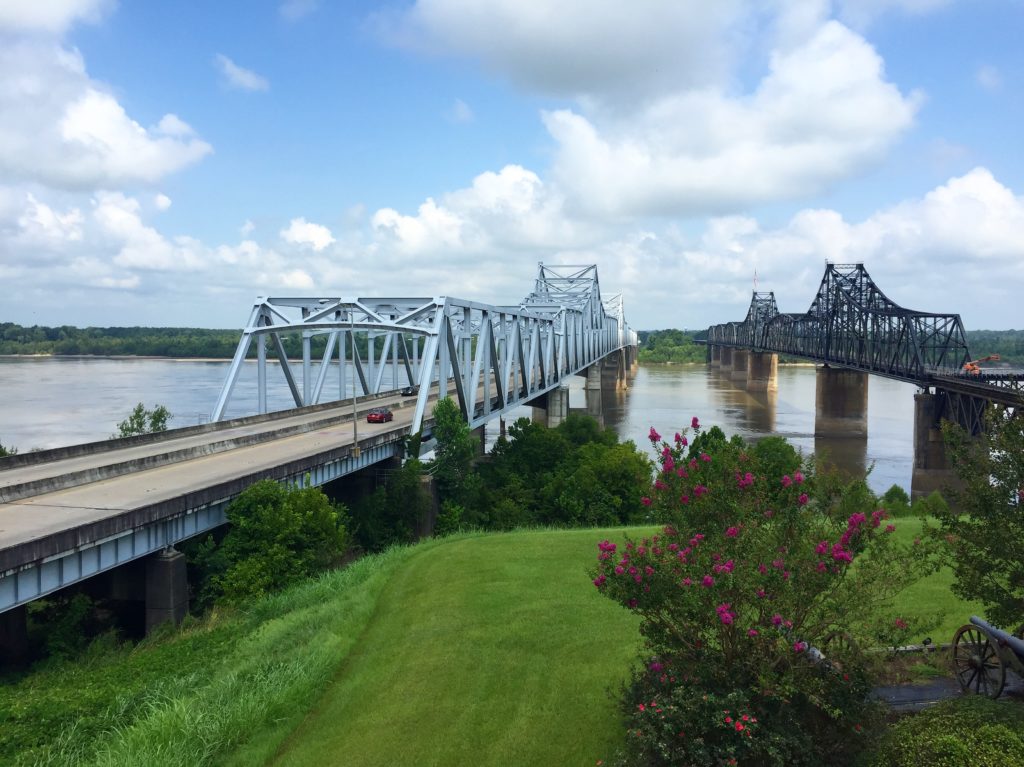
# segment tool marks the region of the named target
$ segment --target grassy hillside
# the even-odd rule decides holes
[[[597,594],[584,571],[596,554],[595,543],[604,536],[591,531],[519,533],[460,541],[413,556],[387,587],[373,623],[329,691],[272,762],[279,765],[507,765],[583,765],[609,755],[621,741],[621,730],[610,693],[624,679],[637,646],[637,623],[628,613]]]

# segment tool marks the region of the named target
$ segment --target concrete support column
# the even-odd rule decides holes
[[[915,408],[914,417],[914,458],[911,487],[911,495],[912,501],[926,496],[937,490],[941,492],[947,487],[957,485],[957,476],[949,464],[937,414],[939,404],[937,395],[926,392],[919,392],[914,395]]]
[[[589,390],[585,392],[586,404],[586,411],[587,415],[595,419],[602,427],[604,426],[603,409],[603,396],[601,391],[593,391]]]
[[[437,518],[440,512],[439,492],[435,478],[429,475],[421,475],[420,479],[421,487],[429,500],[424,516],[419,520],[417,534],[419,539],[433,536]]]
[[[745,384],[747,380],[747,371],[749,351],[745,349],[734,349],[732,355],[732,363],[731,378],[735,381],[739,381]]]
[[[868,391],[868,374],[863,372],[832,368],[824,365],[817,368],[816,391],[815,435],[827,437],[867,438]]]
[[[733,357],[734,349],[731,347],[726,347],[724,346],[720,348],[720,362],[719,367],[722,372],[727,372],[732,370],[733,366]]]
[[[470,432],[475,441],[476,447],[476,456],[479,457],[486,455],[486,439],[485,426],[483,424]]]
[[[561,386],[548,392],[544,398],[544,406],[533,406],[532,416],[533,422],[541,423],[552,428],[563,422],[568,415],[569,403],[569,394],[568,387]]]
[[[164,622],[171,621],[178,625],[188,612],[188,590],[185,555],[171,547],[149,557],[146,562],[146,634]]]
[[[757,392],[777,391],[778,355],[774,353],[758,352],[749,352],[747,364],[747,380],[746,387],[748,391]]]
[[[598,361],[589,366],[586,370],[586,382],[584,387],[586,391],[600,391],[602,387],[602,381],[604,373],[603,369],[604,365],[603,361]]]
[[[0,613],[0,668],[4,667],[21,665],[27,661],[29,656],[29,645],[27,632],[26,609],[24,605]]]
[[[720,367],[722,362],[722,347],[715,345],[710,345],[710,367]]]

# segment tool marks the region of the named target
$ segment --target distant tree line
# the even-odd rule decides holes
[[[11,323],[0,323],[0,355],[109,356],[146,356],[180,358],[232,358],[241,336],[241,330],[227,329],[129,327],[83,328],[68,326],[52,327],[36,326],[26,327]],[[282,334],[282,343],[289,358],[299,358],[302,352],[300,333]],[[319,335],[312,338],[311,351],[314,357],[322,356],[327,342],[327,335]],[[361,357],[366,358],[366,338],[356,337]],[[256,358],[256,350],[254,345],[249,349],[248,358]],[[274,358],[273,347],[268,344],[268,357]],[[377,340],[377,354],[382,346],[382,340]]]
[[[694,343],[695,335],[690,331],[674,329],[652,331],[640,331],[638,335],[640,343],[638,358],[640,362],[657,363],[702,363],[706,361],[706,346]]]
[[[229,358],[233,356],[241,335],[241,330],[227,329],[129,327],[96,328],[24,326],[13,323],[0,323],[0,355],[111,356],[145,356],[187,358]],[[639,332],[639,361],[653,363],[700,363],[706,360],[706,346],[694,342],[706,338],[706,331],[666,329]],[[971,353],[978,358],[998,353],[1004,363],[1024,364],[1024,330],[970,330],[966,334]],[[301,337],[297,332],[281,336],[284,347],[289,358],[301,357]],[[322,355],[326,345],[327,335],[313,337],[311,348],[314,357]],[[366,357],[366,340],[364,336],[357,339],[361,357]],[[248,357],[255,358],[255,348],[250,348]],[[383,341],[377,340],[378,354]]]

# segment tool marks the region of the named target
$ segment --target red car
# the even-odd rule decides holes
[[[373,408],[367,415],[367,423],[383,423],[393,421],[393,412],[387,408]]]

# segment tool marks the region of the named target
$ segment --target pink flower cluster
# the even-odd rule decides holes
[[[731,611],[731,605],[728,603],[722,603],[715,609],[721,622],[725,625],[732,625],[736,618],[736,614]]]

